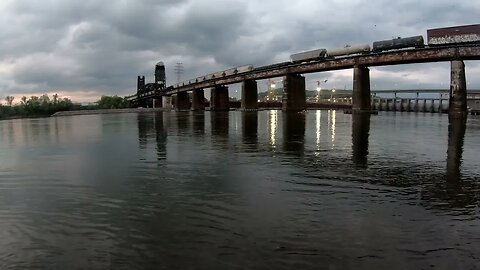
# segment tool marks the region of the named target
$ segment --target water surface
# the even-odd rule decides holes
[[[174,112],[98,115],[0,121],[0,257],[0,269],[341,269],[476,269],[480,263],[480,170],[478,159],[480,148],[480,118],[470,118],[466,124],[449,124],[446,114],[382,113],[377,116],[353,118],[338,111],[310,111],[305,114],[286,114],[274,110],[255,113]]]

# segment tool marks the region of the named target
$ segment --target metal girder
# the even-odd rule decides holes
[[[380,66],[417,63],[436,62],[456,60],[480,60],[480,44],[449,47],[429,47],[417,49],[401,50],[390,51],[379,53],[373,53],[342,58],[297,64],[293,64],[269,69],[264,69],[258,68],[251,71],[236,75],[233,75],[222,78],[195,83],[168,90],[162,94],[170,95],[185,91],[190,91],[196,89],[213,87],[219,85],[226,85],[241,82],[245,80],[257,80],[284,76],[288,74],[302,74],[345,69],[352,68],[356,66]]]

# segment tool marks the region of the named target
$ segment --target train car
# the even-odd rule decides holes
[[[311,61],[315,60],[324,59],[326,55],[327,51],[326,49],[322,48],[320,49],[319,49],[292,54],[290,57],[292,63],[298,63]]]
[[[225,76],[234,75],[235,73],[236,68],[231,68],[223,71],[224,75]]]
[[[352,54],[369,53],[371,49],[371,48],[369,44],[364,44],[362,45],[358,45],[352,46],[348,45],[343,48],[331,49],[327,49],[326,57],[334,57],[352,55]]]
[[[427,39],[428,45],[433,46],[438,45],[458,43],[465,43],[480,42],[480,24],[475,24],[471,25],[467,25],[448,27],[444,28],[428,29],[427,32]]]
[[[215,78],[220,78],[225,76],[225,72],[224,71],[220,71],[212,74],[212,79]]]
[[[270,65],[253,68],[256,70],[254,71],[260,71],[274,69],[290,65],[293,63],[290,61],[285,61],[287,62],[283,62]]]
[[[242,73],[250,71],[254,69],[253,65],[249,64],[251,65],[246,65],[240,66],[235,68],[234,74]]]
[[[423,36],[411,36],[413,37],[402,38],[398,38],[390,40],[377,41],[373,42],[372,52],[378,52],[397,49],[409,48],[411,47],[420,48],[425,46]]]

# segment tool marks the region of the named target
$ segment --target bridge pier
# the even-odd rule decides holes
[[[354,66],[353,91],[353,96],[352,113],[361,112],[370,112],[371,110],[370,102],[371,96],[370,89],[370,85],[369,68],[362,66]]]
[[[305,77],[297,74],[293,74],[284,76],[283,81],[283,88],[284,86],[282,101],[282,110],[288,112],[293,112],[302,111],[306,109],[306,102],[305,81]]]
[[[210,110],[215,111],[228,111],[229,109],[229,104],[228,87],[221,85],[211,88],[211,93]]]
[[[196,89],[192,91],[192,110],[198,111],[201,110],[205,110],[205,103],[204,90],[202,89]]]
[[[242,82],[242,86],[241,109],[244,110],[257,110],[258,108],[258,93],[257,82],[254,80],[246,80]]]
[[[162,99],[162,107],[166,109],[170,109],[169,110],[172,108],[171,105],[171,96],[163,96]]]
[[[176,109],[177,111],[184,110],[189,110],[190,108],[190,104],[188,92],[184,91],[185,92],[179,92],[177,93],[176,104]]]
[[[465,66],[463,60],[452,60],[451,63],[451,80],[450,89],[449,112],[449,118],[454,119],[461,118],[465,118],[467,115],[467,95],[465,70]]]
[[[157,97],[159,98],[153,98],[153,108],[161,108],[162,106],[162,97]]]

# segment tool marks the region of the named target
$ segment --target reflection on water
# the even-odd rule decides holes
[[[288,154],[293,154],[297,155],[302,156],[304,151],[305,129],[305,114],[299,113],[294,113],[290,114],[283,114],[283,136],[284,152]]]
[[[205,134],[205,112],[203,111],[194,111],[193,114],[192,125],[193,129],[193,133],[194,135],[198,135],[200,136]]]
[[[276,142],[277,128],[277,124],[279,111],[275,110],[270,110],[268,114],[269,118],[268,119],[268,131],[270,140],[269,141],[270,145],[274,148],[276,147]]]
[[[168,134],[164,121],[164,113],[162,112],[158,112],[154,114],[154,118],[153,120],[155,128],[156,141],[157,159],[159,160],[166,159],[167,155],[167,140]],[[139,118],[139,126],[140,124],[141,120]]]
[[[329,125],[330,127],[331,125],[331,135],[332,147],[336,146],[335,145],[335,141],[336,123],[336,111],[334,110],[329,110],[329,120],[331,121]]]
[[[229,133],[229,112],[211,112],[210,115],[212,134],[213,135],[227,137]]]
[[[476,161],[479,149],[480,119],[473,118],[467,125],[461,122],[448,123],[447,116],[415,114],[347,115],[333,111],[313,111],[289,114],[278,111],[254,112],[164,112],[0,121],[0,269],[41,269],[253,269],[476,269],[480,255],[480,221],[478,207],[480,200],[480,169]]]
[[[244,144],[248,145],[251,149],[255,149],[255,151],[258,147],[258,113],[256,112],[243,112],[242,115],[242,136]]]
[[[370,114],[353,114],[352,117],[352,159],[355,165],[362,168],[367,168],[367,160],[369,140],[370,122]]]
[[[466,128],[466,123],[460,120],[458,121],[450,121],[448,128],[448,137],[447,160],[447,178],[450,182],[450,180],[456,181],[461,178],[460,169],[461,162],[463,150],[464,139]]]
[[[322,133],[321,126],[321,122],[322,110],[317,110],[316,113],[316,119],[315,123],[316,127],[316,140],[317,150],[321,149],[320,148],[319,145],[320,147]]]

